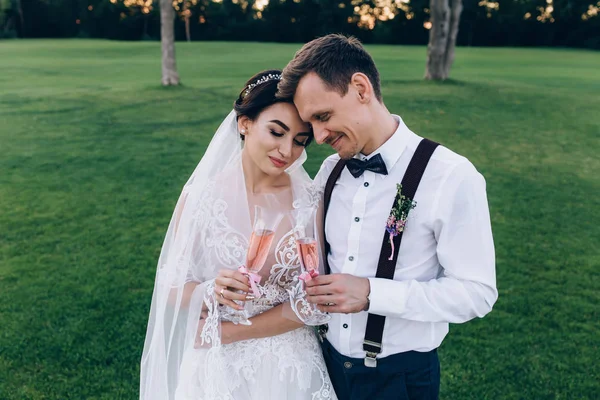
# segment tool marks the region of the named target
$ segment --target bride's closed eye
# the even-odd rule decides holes
[[[299,140],[295,138],[293,141],[296,146],[306,147],[307,143],[307,139],[301,140]],[[280,138],[284,136],[286,134],[280,133],[278,132],[272,129],[271,128],[270,133],[274,136]]]
[[[283,137],[285,135],[282,133],[276,132],[275,130],[271,129],[270,132],[273,136],[279,137]]]

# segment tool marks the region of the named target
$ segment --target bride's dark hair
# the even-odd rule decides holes
[[[280,81],[282,71],[274,69],[260,72],[256,74],[248,80],[234,103],[234,109],[238,117],[245,116],[251,120],[255,120],[263,110],[272,105],[278,103],[288,103],[293,105],[293,98],[280,98],[276,97],[278,91],[277,87]],[[306,142],[306,146],[313,140],[311,136]],[[245,136],[241,135],[243,141]]]

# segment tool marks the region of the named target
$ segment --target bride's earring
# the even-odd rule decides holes
[[[240,132],[240,134],[245,135],[246,134],[246,130],[245,129],[241,129]]]

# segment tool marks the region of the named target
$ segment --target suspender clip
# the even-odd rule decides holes
[[[365,339],[363,343],[363,348],[366,352],[366,356],[364,360],[364,365],[367,367],[373,368],[377,367],[377,361],[376,357],[381,351],[382,344],[368,340]]]
[[[366,367],[373,368],[377,367],[377,361],[376,357],[377,353],[371,352],[366,352],[366,356],[364,360],[364,364]]]

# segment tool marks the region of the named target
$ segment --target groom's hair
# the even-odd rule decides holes
[[[283,98],[293,98],[300,80],[308,73],[314,72],[323,80],[328,88],[337,92],[342,96],[346,94],[353,74],[359,72],[365,74],[369,79],[373,87],[376,98],[382,103],[379,73],[372,58],[364,48],[359,40],[353,37],[348,37],[341,34],[330,34],[313,40],[302,47],[284,69],[282,75],[282,79],[279,84],[277,96]]]

